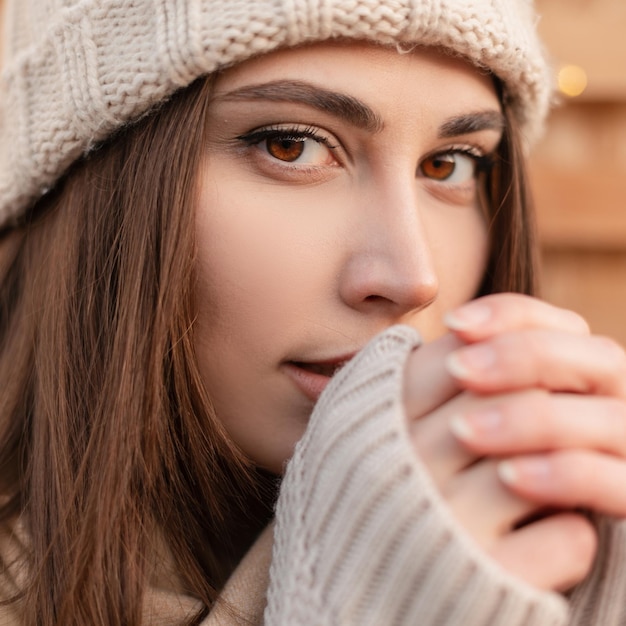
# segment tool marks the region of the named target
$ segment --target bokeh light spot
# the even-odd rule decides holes
[[[573,65],[566,65],[561,68],[558,73],[558,88],[561,93],[569,97],[575,97],[581,95],[585,90],[588,84],[587,74],[584,69],[579,66]]]

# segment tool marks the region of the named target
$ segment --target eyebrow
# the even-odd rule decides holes
[[[440,126],[438,134],[439,138],[450,138],[462,135],[488,130],[504,131],[505,125],[505,120],[504,116],[501,112],[493,110],[468,113],[447,120]]]
[[[306,82],[294,80],[281,80],[255,85],[250,85],[228,92],[218,98],[226,100],[237,101],[267,100],[277,102],[288,102],[306,105],[339,118],[358,128],[374,133],[381,131],[384,125],[382,119],[369,106],[352,96],[328,90]]]
[[[366,104],[353,96],[329,90],[307,82],[296,80],[279,80],[261,84],[249,85],[235,89],[217,97],[217,99],[228,101],[245,101],[266,100],[274,102],[286,102],[306,105],[339,118],[356,127],[374,133],[380,132],[384,127],[383,119]],[[486,130],[502,131],[505,126],[504,115],[498,111],[490,110],[465,114],[449,118],[438,129],[438,138],[449,138]]]

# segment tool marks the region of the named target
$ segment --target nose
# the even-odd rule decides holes
[[[351,244],[340,275],[339,286],[341,299],[352,308],[362,311],[385,309],[389,315],[398,316],[425,308],[436,299],[439,289],[439,282],[433,256],[433,248],[425,222],[420,214],[414,185],[411,179],[410,184],[398,185],[396,181],[382,189],[370,190],[361,200],[354,213],[354,221],[349,238]]]

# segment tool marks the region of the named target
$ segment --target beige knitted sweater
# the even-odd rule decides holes
[[[223,594],[224,600],[204,622],[204,626],[252,624],[271,626],[567,626],[626,626],[626,569],[622,565],[626,552],[626,521],[599,519],[600,553],[590,577],[567,598],[555,593],[541,592],[512,577],[484,555],[452,517],[413,449],[409,439],[402,401],[403,366],[409,352],[419,345],[418,333],[406,326],[396,326],[380,335],[336,376],[320,399],[307,430],[286,470],[278,502],[275,522],[261,536],[228,582]],[[194,601],[164,590],[153,589],[146,600],[146,622],[152,625],[178,624],[197,607]],[[235,619],[226,607],[228,603],[249,619]],[[16,624],[5,608],[0,625]]]

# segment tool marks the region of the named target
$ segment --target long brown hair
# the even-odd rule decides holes
[[[124,131],[79,163],[23,227],[9,235],[0,296],[0,378],[6,385],[0,401],[0,473],[3,493],[11,498],[0,510],[6,522],[21,512],[30,542],[28,553],[32,584],[23,591],[28,624],[140,624],[141,595],[153,564],[148,560],[158,531],[175,557],[184,588],[209,606],[239,556],[238,540],[255,514],[250,468],[223,431],[205,395],[195,364],[192,330],[193,319],[194,215],[197,169],[201,154],[210,83],[202,80],[155,113]]]
[[[537,282],[538,252],[536,244],[536,228],[532,196],[527,178],[522,137],[515,118],[507,102],[501,86],[497,85],[502,100],[505,123],[503,136],[498,148],[497,157],[484,180],[482,193],[487,215],[489,239],[489,252],[483,284],[478,295],[508,291],[532,295],[536,294],[538,287]]]
[[[274,496],[273,479],[254,470],[229,440],[214,413],[197,371],[194,350],[194,214],[197,174],[205,139],[211,80],[197,82],[76,164],[53,191],[41,200],[20,226],[4,233],[0,253],[0,375],[4,388],[0,400],[0,521],[10,528],[22,525],[28,538],[24,550],[29,582],[19,590],[26,625],[140,624],[142,597],[152,570],[159,537],[170,551],[185,591],[201,599],[207,611],[241,554],[268,519]],[[492,247],[482,292],[509,290],[531,293],[534,282],[532,231],[517,132],[507,111],[508,126],[497,163],[485,183]],[[4,559],[6,579],[12,569]]]

